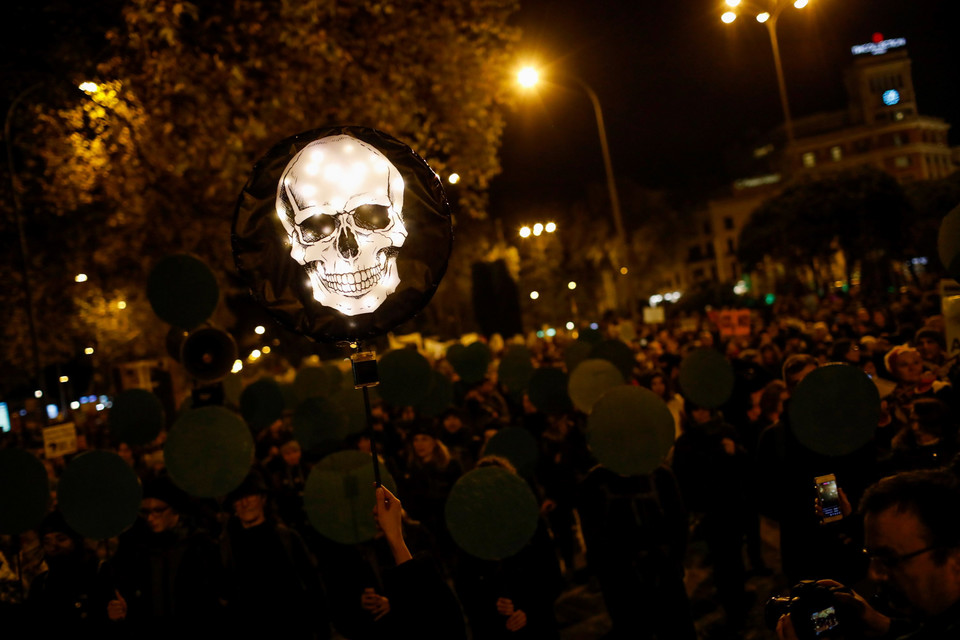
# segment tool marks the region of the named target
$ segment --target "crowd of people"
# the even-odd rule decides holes
[[[438,416],[424,416],[415,408],[375,402],[371,412],[373,437],[363,431],[325,449],[375,450],[396,484],[396,494],[377,490],[377,538],[348,546],[316,532],[303,510],[304,488],[319,452],[305,449],[293,437],[289,414],[257,434],[255,465],[243,483],[220,501],[187,496],[165,473],[161,438],[142,448],[114,442],[103,422],[80,423],[85,447],[113,449],[137,471],[144,488],[139,520],[116,539],[88,541],[72,530],[54,505],[37,529],[3,542],[0,597],[5,611],[37,629],[45,625],[149,637],[217,628],[241,637],[278,631],[306,638],[377,638],[392,635],[445,638],[560,638],[554,606],[559,594],[572,584],[592,579],[601,589],[614,638],[695,639],[697,632],[683,578],[690,541],[706,545],[718,609],[729,637],[740,637],[754,605],[747,578],[780,571],[789,585],[815,579],[838,589],[839,619],[857,617],[863,637],[954,637],[960,617],[960,534],[952,510],[937,516],[937,505],[958,505],[958,425],[954,378],[960,371],[948,353],[938,295],[909,291],[874,305],[850,296],[826,297],[813,307],[786,301],[754,313],[750,336],[724,336],[707,316],[691,323],[633,327],[611,316],[598,329],[598,339],[627,339],[635,365],[625,383],[646,387],[662,398],[675,421],[676,440],[664,463],[649,475],[624,477],[604,467],[587,445],[587,415],[574,409],[541,411],[526,394],[505,390],[495,375],[502,346],[491,340],[492,363],[483,381],[467,385],[443,357],[432,365],[453,381],[454,402]],[[481,560],[459,549],[447,529],[443,506],[460,476],[482,466],[498,466],[523,475],[540,504],[540,525],[521,552],[500,560]],[[859,368],[877,387],[879,419],[871,442],[847,455],[823,455],[801,445],[789,424],[790,397],[809,373],[832,362]],[[716,349],[729,359],[736,377],[732,395],[721,408],[696,406],[679,385],[680,364],[688,353],[700,348]],[[485,454],[485,443],[508,426],[525,429],[537,442],[540,457],[532,470],[517,470],[510,460]],[[566,368],[564,353],[575,338],[562,336],[526,340],[536,367]],[[843,518],[825,523],[816,501],[814,478],[835,476]],[[779,529],[779,566],[766,565],[761,527]],[[2,445],[36,449],[36,434],[23,429],[4,438]],[[777,634],[790,640],[803,630],[793,611],[779,619]],[[44,460],[54,487],[64,459]],[[889,609],[872,596],[892,593]],[[930,564],[928,581],[912,563]]]

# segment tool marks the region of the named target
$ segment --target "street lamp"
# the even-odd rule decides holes
[[[755,17],[757,21],[764,25],[767,29],[771,44],[777,78],[780,97],[784,118],[784,124],[788,147],[792,146],[794,141],[793,125],[789,107],[779,48],[776,28],[778,17],[789,4],[800,10],[808,4],[808,0],[758,0],[754,3],[737,0],[725,0],[729,10],[722,14],[721,19],[726,25],[734,22],[738,15],[736,10],[742,7],[756,11]]]
[[[612,212],[619,239],[623,244],[623,259],[628,262],[629,245],[622,220],[619,198],[618,196],[600,102],[596,92],[584,81],[574,76],[564,74],[563,79],[567,79],[577,85],[590,99],[594,111],[605,170],[608,189]],[[519,71],[517,76],[519,84],[526,88],[533,88],[539,81],[539,74],[537,70],[531,67],[525,67]]]

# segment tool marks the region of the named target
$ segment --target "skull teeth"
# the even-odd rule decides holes
[[[384,265],[378,263],[375,267],[355,272],[336,274],[323,274],[322,279],[325,286],[331,291],[343,294],[352,294],[357,295],[365,293],[379,282],[384,272]]]

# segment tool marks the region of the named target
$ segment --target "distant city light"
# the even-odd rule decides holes
[[[740,296],[744,295],[748,290],[745,280],[739,280],[733,288],[734,294]]]
[[[578,284],[574,281],[570,281],[567,285],[568,289],[572,290],[576,289],[577,285]]]
[[[262,349],[262,353],[265,354],[269,354],[271,351],[271,347],[269,346],[263,346]]]
[[[126,308],[127,304],[126,302],[121,300],[117,304],[118,309],[123,310]]]
[[[254,330],[254,332],[258,335],[263,335],[265,332],[265,327],[261,325],[258,325]]]
[[[621,275],[627,275],[628,271],[628,268],[624,266],[625,267],[621,267],[620,270]]]
[[[69,377],[65,375],[59,377],[59,382],[62,383],[68,383],[69,381]]]
[[[536,332],[536,336],[539,338],[544,338],[545,336],[545,335],[544,331],[540,330]]]
[[[260,358],[262,354],[260,350],[255,349],[249,354],[248,359],[249,362],[253,362]]]
[[[531,291],[529,295],[529,296],[532,300],[536,300],[538,299],[540,295],[538,291]]]
[[[529,237],[531,234],[531,230],[529,227],[525,226],[520,229],[519,233],[520,237],[525,238]]]
[[[460,181],[460,177],[459,174],[454,172],[450,174],[448,178],[448,182],[451,184],[456,184]]]
[[[242,370],[243,366],[242,361],[238,359],[236,359],[231,370],[231,373],[238,373]]]
[[[762,12],[756,16],[757,21],[761,23],[765,23],[772,16],[767,12]]]
[[[565,326],[567,330],[571,330],[572,331],[575,327],[575,323],[571,321],[568,321]]]
[[[34,394],[35,398],[41,398],[43,395],[42,391],[40,390],[35,390]]]
[[[725,3],[728,7],[734,8],[738,6],[740,4],[740,0],[726,0]]]
[[[808,5],[808,0],[796,0],[794,3],[794,7],[798,9],[801,9]]]
[[[72,401],[69,406],[70,406],[71,410],[78,410],[80,407],[80,403],[77,401]]]
[[[520,85],[526,88],[530,88],[536,85],[539,80],[539,74],[537,70],[529,66],[521,69],[518,73],[517,79]]]
[[[544,225],[541,223],[536,223],[533,227],[533,235],[535,236],[539,236],[543,233],[544,229]]]
[[[88,276],[84,273],[80,273],[75,276],[75,282],[80,283],[85,282],[88,280]]]
[[[78,88],[89,95],[97,92],[99,88],[97,84],[93,82],[87,81],[80,84]]]
[[[556,329],[554,328],[548,328],[545,334],[549,337],[554,337],[556,334]]]
[[[765,302],[767,305],[771,305],[775,302],[776,298],[775,294],[769,293],[765,295]]]
[[[84,349],[84,353],[87,355],[92,355],[94,352],[95,351],[93,347],[87,347]]]
[[[544,228],[545,232],[551,233],[555,232],[557,227],[556,223],[552,222],[547,222]]]
[[[103,411],[105,407],[106,406],[102,403],[99,403],[95,405],[96,411]]]
[[[599,327],[598,323],[594,322],[589,325],[591,330],[597,330]]]
[[[723,22],[728,24],[733,22],[737,17],[736,13],[732,12],[733,11],[729,11],[722,14],[721,19]]]
[[[649,297],[648,303],[651,307],[655,307],[664,301],[664,296],[660,294],[656,294]]]

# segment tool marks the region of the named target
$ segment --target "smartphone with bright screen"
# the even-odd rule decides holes
[[[822,513],[822,521],[826,523],[841,519],[843,517],[840,507],[839,495],[836,480],[834,474],[829,474],[815,478],[815,483],[817,491],[817,497]]]
[[[4,402],[0,402],[0,432],[6,433],[11,431],[11,423],[8,405]]]

